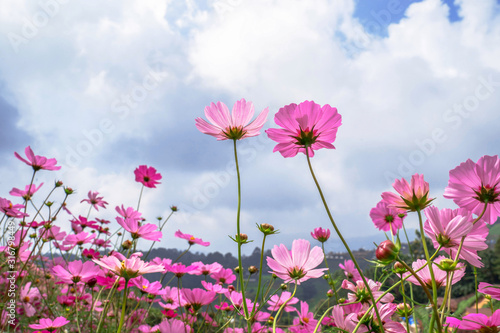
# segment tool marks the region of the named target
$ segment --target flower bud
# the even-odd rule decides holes
[[[376,257],[381,263],[386,265],[394,261],[398,256],[399,249],[396,246],[392,241],[388,240],[381,242],[378,246],[376,250]]]
[[[234,272],[238,274],[240,270],[239,271],[239,266],[237,266],[233,269],[234,271]]]
[[[178,207],[174,205],[170,207],[172,212],[177,212],[178,211]]]
[[[67,195],[70,195],[74,193],[74,190],[73,189],[69,187],[65,187],[64,190]]]
[[[334,294],[332,290],[332,289],[331,289],[327,291],[327,297],[331,298],[331,296],[332,298]]]
[[[122,244],[123,249],[126,249],[127,250],[131,248],[133,244],[132,241],[128,240],[125,240]]]
[[[269,235],[274,234],[278,232],[277,230],[275,231],[273,226],[267,223],[263,223],[259,225],[257,225],[257,226],[260,231],[265,235]]]
[[[413,312],[413,308],[407,304],[405,303],[401,303],[397,305],[396,310],[397,314],[401,317],[405,317],[410,316]]]
[[[228,287],[228,291],[230,292],[235,291],[235,287],[233,285],[229,285]]]
[[[311,236],[315,239],[322,243],[326,242],[329,239],[330,235],[330,230],[328,229],[324,229],[320,227],[316,228],[315,228],[313,232],[311,232]]]
[[[453,259],[444,259],[439,262],[439,268],[444,271],[449,272],[451,272],[457,270],[456,266],[457,266]]]
[[[92,288],[96,285],[97,281],[97,279],[95,278],[91,278],[91,280],[90,278],[88,282],[87,280],[87,285],[91,288]]]
[[[287,290],[288,288],[289,287],[285,284],[283,282],[280,286],[281,289],[283,290]]]
[[[256,273],[258,272],[258,268],[257,267],[252,265],[253,266],[249,266],[248,269],[249,273],[252,274]]]
[[[63,185],[63,182],[61,181],[56,181],[55,183],[55,187],[59,187]]]
[[[393,272],[397,274],[402,274],[406,272],[407,272],[407,270],[404,266],[404,265],[399,262],[395,262],[393,268]]]

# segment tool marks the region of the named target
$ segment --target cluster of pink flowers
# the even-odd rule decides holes
[[[260,333],[267,332],[307,333],[325,331],[406,333],[410,324],[399,319],[412,314],[408,300],[398,301],[383,280],[371,279],[361,270],[353,255],[338,266],[344,273],[335,278],[329,268],[325,253],[325,243],[331,241],[329,229],[318,227],[309,233],[321,246],[312,246],[307,239],[294,239],[290,250],[285,244],[275,245],[259,268],[251,266],[247,274],[258,274],[257,292],[244,294],[248,281],[244,284],[240,253],[238,269],[234,270],[217,263],[181,262],[179,258],[148,258],[150,251],[143,253],[137,249],[138,242],[150,241],[151,246],[164,239],[163,224],[146,223],[139,205],[143,190],[156,188],[163,176],[153,167],[141,164],[134,172],[136,182],[142,184],[137,207],[116,206],[116,224],[96,216],[109,205],[98,191],[88,191],[87,197],[81,200],[88,208],[87,217],[70,213],[65,201],[77,192],[57,181],[49,196],[56,190],[64,192],[65,199],[56,210],[48,197],[39,205],[33,205],[43,184],[31,183],[8,193],[23,203],[12,203],[8,198],[0,198],[0,210],[9,232],[0,248],[4,264],[0,268],[0,294],[5,304],[1,311],[0,330],[44,332],[82,331],[81,327],[90,327],[92,331],[121,332],[194,332],[203,331]],[[467,263],[477,268],[484,267],[478,252],[487,249],[488,226],[500,217],[500,159],[496,156],[483,156],[476,163],[469,160],[452,169],[444,197],[452,200],[459,208],[451,209],[434,207],[429,185],[421,174],[414,174],[410,181],[398,178],[393,185],[395,192],[383,192],[381,201],[368,213],[376,228],[389,234],[377,249],[375,264],[383,269],[384,274],[395,274],[404,298],[404,290],[410,283],[425,291],[432,314],[433,324],[439,332],[453,328],[495,333],[500,325],[500,309],[490,315],[468,314],[461,318],[439,315],[435,297],[438,289],[445,290],[445,301],[454,285],[465,276]],[[332,149],[342,118],[335,107],[306,102],[284,106],[275,115],[276,128],[266,129],[267,136],[278,143],[273,150],[288,158],[303,152],[309,164],[316,151],[322,148]],[[236,141],[259,135],[270,111],[266,108],[254,119],[254,104],[243,99],[235,103],[231,112],[223,102],[212,103],[204,109],[207,120],[196,118],[196,127],[202,132],[222,140],[233,140],[236,151]],[[425,256],[406,263],[401,254],[400,232],[412,212],[417,212]],[[296,290],[309,279],[325,279],[328,310],[318,315],[312,305],[296,296]],[[32,167],[33,173],[59,170],[56,159],[35,155],[29,145],[25,150],[26,159],[15,153],[18,159]],[[477,291],[500,301],[500,287],[481,281]],[[194,245],[209,246],[209,242],[177,230],[174,236],[188,241],[188,250]],[[199,279],[199,286],[194,288],[181,287],[186,274]],[[266,237],[277,233],[272,225],[262,224],[257,227]],[[240,245],[247,243],[247,235],[239,232],[234,239]],[[435,251],[429,252],[424,236],[429,236]],[[283,312],[287,313],[288,325],[280,324]],[[262,280],[262,270],[266,270],[272,277]],[[325,203],[335,231],[340,235]],[[161,277],[152,281],[147,279],[153,274]],[[280,288],[272,287],[277,279]],[[172,205],[172,214],[179,209]]]

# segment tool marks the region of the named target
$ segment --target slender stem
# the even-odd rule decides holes
[[[310,147],[306,146],[306,155],[309,168],[312,176],[320,195],[321,199],[326,210],[328,216],[336,232],[344,246],[348,252],[361,277],[366,288],[369,294],[372,301],[375,302],[375,299],[372,292],[362,271],[356,259],[345,240],[337,226],[332,216],[318,181],[317,180],[315,175],[310,161],[309,152],[309,148]],[[378,319],[381,323],[381,317],[378,310],[377,306],[375,306],[374,309]],[[384,332],[383,326],[381,326],[382,333]]]
[[[409,321],[407,309],[407,305],[405,291],[405,285],[403,281],[401,284],[401,292],[403,299],[404,310],[405,316],[405,320],[407,331],[409,333],[410,331],[409,325]],[[400,279],[402,280],[403,278],[403,274],[400,274]]]
[[[117,332],[118,333],[120,333],[123,325],[124,323],[125,314],[127,299],[128,287],[127,289],[128,283],[128,279],[125,280],[125,285],[123,297],[122,304],[121,316],[119,326]]]
[[[144,188],[144,183],[141,188],[140,194],[139,196],[137,208],[136,210],[139,211],[141,201]]]
[[[254,303],[251,314],[253,316],[255,312],[256,308],[256,306],[260,292],[261,286],[262,271],[263,261],[264,249],[266,237],[268,235],[264,234],[263,240],[262,242],[261,255],[260,259],[258,283],[257,290]]]
[[[297,288],[297,281],[295,281],[294,286],[294,290],[292,294],[280,307],[273,321],[273,333],[276,333],[276,325],[281,312],[289,301],[293,298],[296,292]]]
[[[240,238],[241,231],[240,230],[240,222],[241,200],[241,184],[237,152],[236,138],[233,142],[235,161],[237,175],[238,189],[238,195],[237,218],[237,234],[236,238],[238,242],[238,252],[239,282],[241,287],[241,291],[242,295],[245,320],[247,321],[248,332],[251,332],[251,324],[249,316],[248,306],[246,300],[244,282],[243,276],[242,257],[241,250],[242,242]]]
[[[417,209],[417,212],[419,220],[419,225],[422,243],[427,264],[430,273],[433,293],[432,298],[432,302],[431,302],[433,309],[433,317],[437,323],[439,332],[442,332],[442,328],[438,313],[437,312],[437,287],[435,279],[434,271],[432,265],[433,263],[430,258],[427,246],[427,242],[424,231],[423,226],[423,221],[420,209]]]
[[[327,258],[324,246],[324,242],[322,242],[322,248],[324,256],[325,265],[328,271],[328,283],[331,288],[332,286],[332,289],[334,292],[336,303],[339,303],[339,299],[338,294],[335,287],[335,283],[331,277],[331,273],[328,265]]]

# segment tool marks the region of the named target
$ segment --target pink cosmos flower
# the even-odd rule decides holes
[[[472,330],[478,332],[498,332],[498,326],[500,326],[500,308],[493,313],[491,317],[481,313],[473,313],[466,315],[460,320],[456,318],[451,317],[447,317],[446,321],[451,327],[458,328],[465,330]]]
[[[412,175],[411,184],[407,182],[404,178],[400,180],[397,178],[393,185],[394,189],[399,193],[395,194],[391,192],[386,192],[382,193],[382,197],[385,202],[387,202],[389,208],[395,209],[398,213],[401,212],[422,210],[429,205],[433,199],[428,199],[429,189],[429,184],[424,181],[423,175],[417,174]]]
[[[192,265],[196,265],[199,267],[191,274],[198,275],[209,275],[218,271],[224,267],[219,263],[215,262],[211,264],[204,264],[200,261],[198,262],[193,262]]]
[[[142,220],[141,213],[135,210],[134,208],[130,207],[129,207],[125,209],[123,205],[121,207],[117,206],[116,206],[115,210],[125,219],[129,219],[138,220],[138,221]]]
[[[13,188],[9,193],[10,195],[15,196],[21,197],[25,200],[27,201],[31,199],[32,195],[38,191],[44,183],[41,183],[38,187],[34,184],[28,185],[25,186],[25,190],[24,191],[17,188]]]
[[[141,225],[139,221],[134,219],[129,218],[123,219],[120,217],[116,217],[117,222],[127,231],[131,233],[131,237],[134,239],[142,238],[148,240],[156,241],[160,241],[162,237],[162,231],[157,230],[157,226],[153,224],[149,224]]]
[[[361,306],[355,312],[348,311],[347,307],[340,305],[335,305],[332,310],[332,315],[329,317],[325,317],[321,324],[330,326],[337,327],[347,332],[352,332],[356,326],[358,320],[357,316],[359,311],[361,310]],[[361,324],[357,332],[363,333],[368,332],[366,325]],[[360,304],[361,303],[355,303]]]
[[[174,236],[179,238],[188,240],[189,245],[198,244],[204,246],[209,246],[210,244],[209,242],[205,242],[201,240],[203,239],[197,238],[189,234],[184,234],[179,230],[175,232]]]
[[[27,317],[31,317],[34,316],[40,304],[41,299],[41,295],[39,289],[31,286],[31,282],[29,282],[20,288],[19,297],[19,301],[21,305],[24,310]]]
[[[101,272],[100,268],[90,261],[83,262],[79,260],[69,262],[66,268],[65,268],[60,265],[58,265],[52,268],[52,271],[54,274],[60,281],[59,283],[75,284],[78,283],[87,283],[91,279],[100,274]]]
[[[172,272],[176,277],[180,278],[187,273],[188,274],[192,274],[193,271],[196,270],[197,266],[195,265],[186,266],[180,263],[175,263],[172,265],[166,265],[164,266],[166,271],[168,272]]]
[[[311,312],[309,312],[309,307],[306,302],[300,301],[300,311],[297,311],[299,318],[294,318],[293,322],[293,326],[289,327],[290,332],[295,333],[309,332],[313,332],[318,322],[319,321],[314,319],[314,314]]]
[[[294,157],[300,152],[306,154],[306,147],[308,147],[308,153],[310,157],[314,157],[314,151],[323,148],[334,149],[335,147],[331,144],[335,141],[338,128],[341,124],[341,116],[338,114],[337,109],[327,104],[322,107],[312,101],[304,101],[298,105],[292,104],[285,106],[278,111],[275,116],[275,123],[283,128],[273,128],[266,130],[269,138],[277,142],[273,152],[279,151],[283,157]]]
[[[93,206],[93,208],[97,210],[98,212],[98,207],[106,208],[105,205],[109,204],[105,201],[101,199],[103,199],[102,195],[101,197],[97,196],[100,194],[97,192],[88,191],[88,199],[84,199],[80,202],[87,202]]]
[[[34,170],[37,171],[42,169],[47,170],[59,170],[62,166],[56,166],[57,160],[54,158],[47,159],[46,157],[35,155],[29,145],[28,147],[25,148],[25,153],[28,159],[26,160],[20,156],[17,152],[14,153],[16,157],[20,160],[33,167]]]
[[[444,197],[451,199],[460,207],[466,209],[479,216],[483,210],[486,203],[487,205],[483,218],[488,224],[493,224],[500,215],[500,159],[496,156],[486,156],[481,157],[476,164],[470,159],[450,171],[450,177],[448,185],[444,193]]]
[[[236,276],[235,275],[231,269],[226,269],[222,268],[217,271],[211,274],[210,277],[216,280],[217,283],[225,284],[223,283],[229,284],[235,281],[236,280]]]
[[[244,98],[234,104],[231,114],[228,108],[223,102],[213,103],[205,107],[205,115],[210,123],[201,118],[195,118],[196,126],[201,132],[215,137],[219,140],[225,140],[229,139],[238,140],[248,137],[256,136],[260,134],[260,130],[266,121],[269,110],[266,108],[259,114],[255,120],[249,123],[254,114],[254,106],[252,102],[247,102]]]
[[[95,221],[88,220],[88,219],[80,215],[77,219],[74,219],[70,220],[72,224],[72,228],[75,233],[78,233],[82,231],[87,227],[94,229],[98,228],[97,227],[97,222]]]
[[[348,298],[349,302],[371,303],[371,299],[367,288],[362,280],[357,280],[354,284],[347,280],[343,280],[341,287],[344,289],[348,289],[354,293],[348,293]],[[380,290],[382,285],[380,282],[367,279],[368,287],[371,291],[374,298],[378,299],[384,292]],[[388,293],[381,298],[379,302],[382,303],[389,303],[393,301],[394,297],[392,294]]]
[[[179,320],[175,319],[170,319],[172,320],[163,320],[158,326],[160,333],[190,333],[193,331],[191,327],[183,322]]]
[[[202,306],[206,305],[211,304],[214,299],[216,298],[217,294],[213,291],[207,291],[203,289],[199,288],[190,289],[184,288],[182,291],[184,302],[183,306],[189,305],[193,308],[195,312],[199,310]]]
[[[489,230],[485,224],[481,222],[473,224],[473,219],[470,212],[465,209],[442,209],[441,211],[436,207],[432,206],[427,208],[424,212],[427,218],[424,227],[426,234],[431,238],[436,249],[441,245],[444,251],[448,253],[451,258],[455,258],[463,236],[465,236],[465,238],[459,257],[467,261],[472,265],[478,267],[483,267],[477,252],[487,249],[486,238],[488,234]]]
[[[339,264],[339,267],[344,270],[344,273],[347,279],[351,279],[355,282],[362,279],[360,274],[355,266],[353,261],[349,259],[350,260],[344,260],[344,264]]]
[[[273,257],[267,257],[267,264],[272,269],[271,273],[276,274],[279,278],[283,279],[285,283],[292,282],[299,284],[311,278],[317,278],[323,276],[323,271],[327,268],[313,269],[316,267],[323,261],[324,257],[321,247],[315,246],[311,251],[310,244],[307,240],[299,239],[292,242],[292,249],[290,252],[283,243],[279,247],[275,245],[271,252]]]
[[[137,287],[142,293],[146,293],[154,295],[159,295],[164,293],[164,291],[161,291],[162,287],[161,283],[158,281],[151,282],[142,276],[138,276],[138,277],[131,279],[130,281],[132,285]]]
[[[329,239],[330,235],[330,230],[328,229],[324,229],[320,227],[316,228],[315,228],[313,232],[311,232],[311,236],[315,239],[323,243],[327,241]]]
[[[424,283],[430,288],[432,288],[432,281],[430,271],[427,265],[427,261],[423,259],[419,259],[411,264],[414,271],[420,270],[416,273]],[[432,267],[437,288],[446,286],[447,282],[447,272],[440,269],[433,263]],[[452,285],[458,282],[465,274],[465,265],[462,263],[458,263],[454,272],[452,281]],[[409,272],[404,274],[404,277],[408,276],[407,281],[419,286],[421,285],[416,278]],[[443,256],[439,256],[434,259],[434,263],[439,264],[443,259],[447,259]],[[421,269],[419,269],[423,266],[427,266]]]
[[[61,316],[56,318],[52,320],[48,318],[41,318],[39,322],[39,324],[32,324],[28,326],[31,328],[37,330],[45,330],[52,331],[57,329],[69,323],[70,321],[65,318]]]
[[[482,282],[480,282],[478,286],[478,292],[489,295],[494,299],[496,300],[500,300],[500,286],[498,285],[492,285],[488,283]]]
[[[168,286],[164,288],[163,293],[160,298],[166,303],[160,302],[159,301],[159,305],[164,308],[170,310],[174,310],[178,308],[180,304],[180,302],[183,302],[183,295],[177,288]]]
[[[395,209],[389,208],[387,202],[381,200],[375,207],[370,210],[370,216],[374,224],[379,230],[386,231],[391,231],[393,235],[396,235],[397,231],[403,227],[403,219],[406,215],[406,213],[401,213],[401,217]]]
[[[271,311],[278,311],[279,308],[289,299],[291,300],[287,302],[287,303],[284,308],[284,311],[289,312],[296,311],[296,309],[290,305],[298,304],[299,300],[298,298],[294,297],[290,299],[292,295],[291,293],[287,291],[283,291],[281,295],[274,295],[269,299],[267,303],[269,304],[268,310]]]
[[[11,217],[20,218],[24,216],[28,216],[28,214],[23,213],[18,209],[22,209],[26,206],[19,204],[13,205],[11,201],[7,199],[3,198],[0,198],[0,212],[2,212],[8,216]]]
[[[91,242],[96,236],[95,234],[89,235],[89,233],[85,232],[81,232],[77,234],[71,234],[67,236],[63,242],[63,245],[72,245],[74,246],[79,245],[83,245]]]
[[[134,170],[135,178],[136,182],[138,182],[142,183],[145,187],[152,188],[156,188],[156,184],[161,184],[158,180],[162,179],[161,173],[157,173],[155,168],[153,167],[149,167],[145,165],[140,165],[139,167]]]
[[[92,261],[101,266],[109,270],[117,275],[121,276],[127,279],[133,278],[143,274],[159,272],[164,272],[164,266],[147,263],[143,261],[136,256],[132,256],[128,259],[124,258],[121,262],[116,256],[106,256],[98,260],[94,258]]]

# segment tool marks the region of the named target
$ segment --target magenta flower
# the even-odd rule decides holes
[[[61,316],[56,318],[52,320],[48,318],[41,318],[39,322],[39,324],[32,324],[28,326],[31,328],[37,330],[44,330],[51,331],[59,328],[69,323],[70,321],[65,318]]]
[[[24,310],[27,317],[31,317],[36,314],[37,310],[40,306],[40,302],[42,297],[38,288],[33,286],[31,286],[31,282],[29,282],[20,288],[19,297],[20,303]]]
[[[60,264],[52,268],[52,271],[54,274],[60,281],[59,283],[73,284],[80,283],[87,283],[88,281],[101,273],[101,269],[93,263],[89,261],[83,263],[79,260],[69,262],[66,268],[62,267]]]
[[[420,278],[426,285],[427,287],[432,288],[432,281],[430,271],[427,265],[427,261],[423,259],[419,259],[412,263],[412,268]],[[432,266],[437,288],[446,286],[447,282],[447,272],[440,269],[435,265],[438,264],[444,259],[447,259],[443,256],[438,256],[433,262]],[[458,282],[465,274],[465,265],[462,263],[458,263],[454,272],[452,281],[452,285]],[[406,280],[420,287],[420,284],[416,278],[408,272],[404,274],[404,277],[410,276]],[[422,266],[426,266],[425,267],[421,269]]]
[[[223,283],[229,284],[235,281],[236,280],[236,276],[235,275],[231,269],[226,269],[222,268],[217,271],[211,274],[210,277],[217,281],[217,283],[218,283],[225,284]]]
[[[183,302],[183,294],[177,289],[179,288],[171,287],[168,286],[164,288],[163,293],[160,297],[166,303],[160,302],[159,301],[159,305],[165,309],[170,310],[174,310],[178,308],[180,304],[180,302]]]
[[[199,310],[202,306],[206,305],[211,304],[214,299],[216,298],[217,294],[213,291],[207,291],[203,289],[199,288],[190,289],[184,288],[182,290],[183,298],[185,303],[184,306],[188,305],[192,306],[195,312]]]
[[[106,256],[98,260],[94,258],[92,261],[101,266],[109,270],[115,274],[123,277],[126,279],[130,279],[148,273],[163,272],[165,266],[147,263],[136,256],[132,256],[128,259],[124,258],[121,262],[117,257],[113,256]]]
[[[172,319],[170,320],[163,320],[158,326],[160,333],[179,333],[181,332],[190,333],[192,332],[192,328],[188,325],[187,325],[182,321],[176,319]]]
[[[355,282],[362,279],[360,274],[355,266],[353,261],[349,259],[350,260],[344,260],[344,264],[339,264],[339,267],[344,270],[344,273],[347,279],[351,279]]]
[[[79,245],[83,245],[91,242],[96,236],[95,234],[89,235],[89,233],[85,232],[81,232],[77,234],[71,234],[67,236],[63,242],[63,245],[72,245],[74,246]]]
[[[158,295],[163,294],[163,291],[161,291],[162,286],[160,282],[156,281],[152,282],[152,283],[142,276],[138,276],[138,277],[131,279],[130,281],[132,285],[137,287],[142,293],[146,293],[154,295]]]
[[[289,299],[290,299],[285,306],[283,310],[287,312],[297,311],[294,307],[290,306],[299,303],[299,299],[295,297],[289,298],[293,295],[291,293],[287,291],[283,291],[280,295],[274,295],[269,299],[267,303],[269,304],[268,310],[271,311],[278,311],[281,306]]]
[[[123,219],[120,217],[116,217],[117,222],[127,231],[131,233],[131,237],[134,239],[142,238],[148,240],[156,241],[160,241],[162,236],[162,232],[157,230],[157,226],[153,224],[149,224],[141,225],[138,220],[129,218]]]
[[[473,313],[465,315],[461,320],[451,317],[447,317],[446,323],[451,327],[458,328],[464,330],[472,330],[478,332],[498,332],[498,326],[500,326],[500,308],[493,313],[491,317],[481,313]]]
[[[26,206],[19,204],[13,205],[11,201],[7,199],[3,198],[0,198],[0,212],[2,212],[8,216],[11,217],[19,218],[24,216],[28,216],[28,214],[22,213],[19,209],[23,208]]]
[[[386,192],[382,193],[383,200],[387,202],[389,208],[395,209],[399,212],[403,213],[407,211],[413,211],[422,210],[429,205],[433,199],[428,199],[429,189],[429,184],[424,181],[423,175],[416,174],[412,176],[411,184],[407,182],[404,178],[400,180],[396,179],[393,185],[394,189],[399,193],[397,194]]]
[[[179,230],[175,232],[174,236],[179,238],[188,240],[189,245],[198,244],[204,246],[209,246],[210,244],[210,242],[206,242],[202,241],[203,240],[199,238],[195,238],[195,237],[189,234],[184,234]]]
[[[135,178],[136,182],[138,182],[142,183],[145,187],[152,188],[156,188],[155,184],[161,184],[158,180],[162,179],[161,173],[157,173],[155,168],[153,167],[148,167],[145,165],[140,165],[139,167],[134,170]]]
[[[311,236],[322,243],[326,242],[329,239],[330,235],[330,230],[328,229],[324,229],[320,227],[316,228],[315,228],[313,232],[311,232]]]
[[[460,207],[466,209],[479,216],[487,203],[487,206],[483,218],[488,224],[493,224],[500,215],[500,159],[496,156],[486,156],[481,157],[476,164],[470,159],[450,171],[450,177],[448,185],[444,193],[444,197],[451,199]]]
[[[496,300],[500,300],[500,286],[498,285],[492,285],[488,283],[482,282],[480,282],[478,286],[478,292],[489,295],[494,299]]]
[[[293,241],[291,251],[288,250],[285,245],[281,244],[279,247],[275,245],[271,252],[273,257],[267,257],[267,264],[272,269],[271,273],[276,274],[279,278],[283,279],[285,283],[292,282],[292,281],[298,284],[311,278],[317,278],[323,276],[323,271],[327,268],[313,269],[316,267],[323,261],[324,255],[321,248],[316,245],[311,251],[310,244],[307,240],[299,239]]]
[[[197,265],[197,269],[191,274],[198,275],[209,275],[218,271],[224,267],[219,263],[215,262],[211,264],[204,264],[200,261],[198,262],[193,262],[192,265]]]
[[[380,282],[367,279],[368,287],[368,289],[362,280],[356,280],[355,284],[347,280],[343,280],[341,287],[349,290],[353,292],[348,294],[348,298],[349,302],[371,303],[371,298],[368,292],[369,287],[375,299],[378,299],[384,292],[380,290],[382,285]],[[390,293],[385,295],[380,299],[379,303],[389,303],[394,300],[394,296]]]
[[[109,204],[105,201],[104,201],[102,195],[101,197],[97,196],[100,194],[97,192],[88,191],[88,199],[84,199],[80,202],[87,202],[93,206],[93,208],[97,210],[98,212],[98,207],[106,208],[105,205]]]
[[[331,144],[335,141],[338,128],[341,124],[341,116],[338,114],[337,109],[327,104],[322,107],[312,101],[304,101],[298,105],[292,104],[285,106],[278,111],[275,116],[275,123],[283,128],[273,128],[266,130],[269,138],[277,142],[273,152],[279,151],[283,157],[294,157],[300,152],[306,154],[306,146],[308,149],[308,153],[310,157],[314,157],[314,151],[323,148],[334,149],[335,147]]]
[[[23,158],[16,152],[14,153],[16,157],[20,160],[33,167],[34,170],[37,171],[42,169],[47,170],[59,170],[62,166],[56,166],[57,160],[54,158],[47,159],[46,157],[35,155],[29,145],[28,147],[25,148],[25,153],[28,159],[28,160]]]
[[[142,213],[139,212],[134,209],[135,208],[129,207],[125,209],[123,205],[121,207],[117,206],[116,205],[115,210],[125,219],[129,218],[131,219],[140,221],[142,219],[141,217]]]
[[[428,220],[424,223],[424,229],[427,235],[431,238],[436,249],[441,245],[444,251],[449,254],[451,258],[455,258],[462,239],[465,235],[465,239],[459,257],[467,261],[472,265],[478,267],[483,267],[477,252],[487,249],[486,238],[489,231],[486,225],[482,222],[473,224],[473,219],[470,212],[465,209],[442,209],[441,211],[436,207],[432,206],[427,208],[424,212]]]
[[[24,191],[17,188],[13,188],[9,193],[10,195],[15,196],[21,197],[25,200],[27,201],[31,199],[32,195],[38,191],[44,183],[41,183],[38,187],[34,184],[28,185],[25,186],[25,190]]]
[[[269,110],[266,108],[259,114],[255,120],[249,123],[254,114],[254,107],[252,102],[247,102],[244,98],[234,104],[232,114],[223,102],[213,103],[205,107],[205,115],[210,123],[201,118],[195,118],[196,126],[201,132],[215,137],[219,140],[225,140],[229,139],[238,140],[248,137],[256,136],[260,134],[260,130],[266,121]]]
[[[318,322],[319,321],[314,319],[314,314],[311,312],[309,312],[309,307],[306,302],[300,301],[300,311],[297,311],[299,318],[294,318],[293,322],[293,326],[289,327],[290,332],[295,333],[309,332],[313,332]]]
[[[197,269],[197,266],[195,265],[186,266],[180,263],[175,263],[172,265],[166,265],[164,266],[166,271],[168,272],[172,272],[176,277],[180,278],[187,273],[191,275],[193,271]]]
[[[393,235],[396,235],[397,231],[403,227],[403,219],[406,215],[406,213],[401,213],[401,217],[395,209],[389,208],[387,202],[381,200],[375,207],[370,210],[370,216],[374,224],[379,230],[386,231],[391,231]]]

